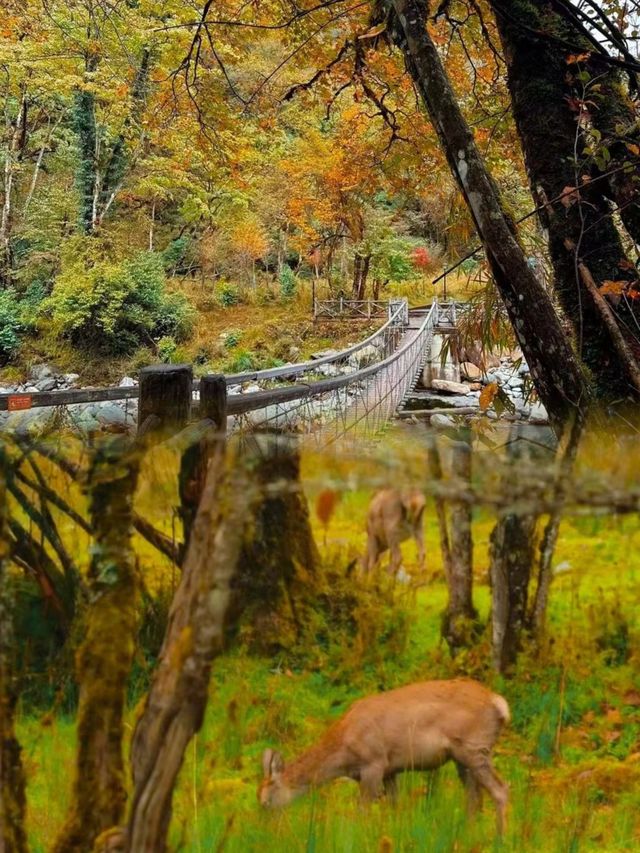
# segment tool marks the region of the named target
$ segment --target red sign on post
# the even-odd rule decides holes
[[[30,409],[32,406],[32,395],[13,395],[8,398],[8,411],[14,411]]]

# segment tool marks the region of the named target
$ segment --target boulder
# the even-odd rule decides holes
[[[62,382],[68,387],[72,387],[77,384],[77,383],[80,378],[79,374],[75,373],[67,373],[62,376]]]
[[[357,370],[361,369],[377,361],[379,357],[379,352],[376,347],[369,345],[350,355],[348,361],[349,365]]]
[[[480,368],[474,364],[470,362],[464,362],[460,364],[460,372],[462,377],[472,381],[474,381],[478,379],[482,376],[482,372]]]
[[[469,386],[463,383],[440,379],[433,379],[431,382],[431,389],[449,394],[465,395],[470,391]]]
[[[35,365],[29,370],[29,378],[33,383],[44,379],[47,379],[54,376],[54,370],[48,365],[44,363]]]
[[[119,387],[134,387],[138,384],[132,377],[126,376],[119,382]]]
[[[96,414],[97,421],[101,424],[124,424],[126,419],[125,412],[119,406],[109,403],[103,403],[99,408]]]
[[[6,421],[5,426],[7,431],[12,432],[21,437],[26,437],[40,434],[45,431],[49,424],[53,415],[53,410],[49,408],[39,408],[35,409],[15,412],[10,414]]]
[[[435,414],[430,417],[430,422],[432,426],[442,428],[455,427],[455,423],[453,419],[448,416],[440,414]]]
[[[55,378],[52,377],[39,380],[35,382],[35,386],[38,390],[38,392],[48,392],[53,390],[57,387],[57,382]]]
[[[529,417],[529,422],[532,424],[545,425],[549,424],[549,420],[547,412],[544,406],[539,402],[535,402],[531,407]]]

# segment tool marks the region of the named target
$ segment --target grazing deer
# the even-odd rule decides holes
[[[402,771],[435,769],[452,759],[467,791],[469,811],[473,812],[481,805],[482,789],[487,790],[496,807],[498,834],[504,833],[509,788],[497,775],[492,765],[491,754],[502,727],[510,718],[509,706],[504,698],[469,678],[417,683],[361,699],[353,704],[343,717],[331,726],[317,743],[295,760],[285,766],[280,754],[268,748],[263,755],[264,778],[258,789],[258,801],[265,807],[283,807],[309,789],[339,777],[349,777],[359,782],[361,795],[364,800],[371,800],[385,793],[395,794],[395,777]]]
[[[402,492],[393,488],[385,488],[376,493],[370,503],[367,518],[367,552],[363,560],[364,572],[374,571],[384,551],[390,550],[389,573],[395,575],[398,571],[402,562],[400,543],[413,537],[418,547],[420,568],[424,566],[425,555],[423,525],[423,517],[426,501],[422,492],[417,489],[412,489]]]

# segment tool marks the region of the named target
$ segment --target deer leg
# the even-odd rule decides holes
[[[480,810],[482,806],[482,788],[477,780],[466,766],[456,761],[456,766],[459,777],[465,788],[467,799],[467,813],[470,818],[476,815]]]
[[[398,787],[397,786],[397,774],[393,773],[384,777],[383,782],[385,795],[395,804],[397,800]]]
[[[363,561],[363,567],[365,574],[372,572],[375,568],[379,560],[382,550],[376,536],[369,532],[368,534],[367,547],[367,551]]]
[[[492,799],[496,810],[497,826],[497,832],[499,836],[503,836],[506,828],[506,815],[508,799],[508,786],[500,778],[495,771],[489,759],[485,757],[483,760],[468,767],[469,771],[475,779],[478,784],[488,792]]]
[[[424,533],[422,525],[422,521],[421,520],[415,531],[415,538],[418,548],[418,563],[421,570],[425,569],[425,552]]]
[[[380,798],[384,792],[384,776],[383,769],[377,765],[370,765],[361,772],[360,779],[360,793],[361,801],[366,802]]]
[[[402,554],[399,540],[394,538],[390,543],[390,553],[389,574],[395,577],[402,564]]]

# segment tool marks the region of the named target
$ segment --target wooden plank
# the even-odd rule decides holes
[[[401,419],[409,419],[413,417],[420,419],[437,415],[445,415],[449,416],[475,414],[480,412],[479,406],[473,407],[457,407],[445,408],[423,409],[410,411],[406,410],[397,413],[397,417]]]
[[[31,399],[31,408],[52,407],[82,403],[113,401],[138,398],[138,387],[108,387],[106,388],[94,388],[70,390],[60,390],[48,392],[37,392],[25,394],[0,394],[0,411],[9,411],[9,400]]]

